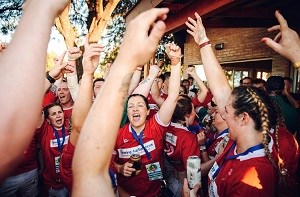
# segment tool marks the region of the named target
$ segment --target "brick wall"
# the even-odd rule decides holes
[[[275,34],[270,34],[266,28],[210,28],[206,29],[208,37],[212,43],[213,49],[215,44],[220,43],[224,43],[224,50],[214,50],[215,53],[220,63],[226,62],[243,61],[259,59],[272,59],[272,75],[289,76],[290,72],[290,62],[284,58],[283,58],[263,43],[261,41],[262,38],[267,36],[273,38]],[[193,38],[188,34],[186,42],[184,46],[184,65],[195,64],[201,64],[201,60],[198,47],[195,43]]]

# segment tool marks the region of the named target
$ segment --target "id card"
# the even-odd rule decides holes
[[[150,181],[162,179],[163,178],[162,173],[162,172],[159,162],[154,162],[156,163],[152,163],[145,166],[147,171],[148,176]]]
[[[62,157],[58,156],[56,157],[55,158],[55,169],[56,173],[59,173],[60,172],[59,168],[60,164],[60,158]]]

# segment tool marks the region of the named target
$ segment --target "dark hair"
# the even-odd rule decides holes
[[[170,78],[171,72],[165,72],[164,75],[165,76],[165,80]]]
[[[192,101],[191,98],[186,95],[180,95],[179,99],[177,100],[176,107],[173,114],[172,118],[172,122],[177,123],[182,122],[180,121],[185,121],[185,116],[191,113],[193,109],[192,105]]]
[[[183,90],[183,92],[186,96],[188,93],[187,88],[183,85],[181,85],[180,86]]]
[[[243,84],[243,82],[245,79],[249,79],[251,82],[252,85],[253,79],[250,77],[245,77],[240,80],[240,84]]]
[[[49,109],[55,106],[57,106],[61,107],[62,111],[63,109],[63,108],[61,104],[56,102],[52,103],[48,105],[46,105],[43,109],[44,113],[44,117],[45,119],[49,118]]]
[[[93,87],[94,87],[96,82],[101,81],[105,82],[105,79],[101,78],[96,78],[93,82]]]
[[[164,82],[166,78],[164,74],[160,74],[157,78],[163,79],[161,80]]]
[[[272,156],[268,147],[269,141],[269,137],[268,133],[271,128],[275,128],[277,124],[277,114],[272,103],[271,98],[267,94],[267,93],[260,89],[253,87],[245,86],[241,86],[233,89],[232,94],[234,98],[232,102],[232,106],[235,110],[234,114],[237,116],[244,112],[248,113],[253,120],[255,124],[255,129],[258,131],[262,131],[263,137],[263,143],[266,154],[268,158],[275,168],[278,169],[278,166],[274,160]]]
[[[142,97],[146,105],[148,111],[150,109],[147,98],[141,94],[131,94],[127,99],[127,105],[130,98],[139,96]]]
[[[257,78],[253,80],[252,84],[264,84],[262,85],[266,86],[266,81],[260,78]]]
[[[283,77],[283,79],[287,81],[291,84],[293,84],[293,81],[291,77]]]
[[[270,93],[272,92],[278,95],[281,95],[284,88],[284,81],[283,77],[279,76],[271,76],[267,79],[266,88],[267,92]]]

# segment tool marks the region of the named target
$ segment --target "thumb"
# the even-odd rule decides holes
[[[166,30],[166,24],[162,21],[157,21],[154,25],[151,31],[149,36],[150,42],[155,43],[155,49],[156,47],[164,34]]]
[[[281,45],[269,38],[263,38],[261,41],[266,44],[275,51],[279,53],[282,47],[281,46]]]

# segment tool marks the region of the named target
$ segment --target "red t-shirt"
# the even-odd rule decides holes
[[[159,162],[161,170],[162,169],[163,149],[163,137],[165,133],[166,129],[168,125],[163,125],[159,119],[157,115],[147,121],[145,126],[144,133],[142,140],[145,147],[149,152],[152,158],[150,162],[144,151],[137,141],[133,137],[131,128],[130,123],[126,124],[119,130],[116,143],[115,152],[115,162],[121,165],[127,162],[132,154],[137,153],[141,155],[142,168],[140,173],[132,177],[126,177],[120,174],[117,174],[118,185],[125,191],[129,194],[139,197],[149,196],[155,196],[159,194],[161,184],[161,180],[150,181],[148,177],[147,171],[145,165],[157,162]]]
[[[225,129],[225,130],[218,134],[215,139],[214,139],[212,143],[207,149],[208,155],[211,158],[209,159],[213,159],[218,153],[217,151],[218,151],[220,143],[224,140],[225,136],[227,140],[228,136],[228,129]]]
[[[15,176],[38,168],[37,157],[37,132],[35,132],[30,144],[26,151],[24,151],[24,153],[22,163],[20,163],[20,164],[11,175],[11,176]]]
[[[197,137],[196,135],[192,133],[185,127],[177,123],[170,123],[172,124],[168,127],[164,140],[164,150],[167,156],[167,159],[172,163],[174,167],[178,172],[182,172],[186,171],[187,161],[188,157],[193,155],[197,155],[200,159],[200,150],[198,146]]]
[[[44,107],[56,101],[57,99],[56,95],[51,91],[48,91],[44,96],[42,107]]]
[[[152,97],[151,93],[149,93],[147,97],[148,103],[150,108],[150,112],[147,118],[148,119],[152,118],[158,111],[159,109],[158,105],[156,103]],[[166,99],[168,95],[161,91],[160,96],[162,98],[165,100]]]
[[[72,162],[75,149],[75,146],[69,142],[65,147],[61,156],[60,167],[60,174],[63,181],[66,185],[68,187],[69,191],[71,191],[72,185],[73,176],[72,175]]]
[[[51,125],[49,125],[47,121],[45,121],[40,129],[39,133],[39,137],[41,145],[43,156],[44,165],[43,176],[43,180],[45,188],[45,190],[49,190],[49,188],[58,189],[60,189],[67,186],[63,183],[60,173],[59,169],[60,157],[62,153],[62,152],[59,151],[58,146],[57,140],[55,134]],[[65,127],[65,139],[63,145],[62,149],[64,149],[67,144],[68,144],[69,136],[66,126]],[[60,143],[62,143],[63,141],[62,130],[57,130]]]
[[[208,108],[208,103],[212,100],[213,96],[211,92],[209,90],[207,94],[207,95],[204,101],[203,102],[202,104],[200,101],[199,102],[197,95],[196,97],[192,99],[192,102],[195,108],[198,107],[204,106],[202,107],[207,108]]]
[[[218,196],[223,197],[227,196],[234,197],[238,197],[242,196],[245,197],[260,196],[264,197],[266,196],[270,197],[275,196],[276,176],[276,171],[266,156],[265,151],[262,144],[255,146],[240,154],[236,155],[236,143],[232,141],[229,141],[223,153],[217,160],[214,164],[210,171],[208,175],[209,179],[209,196]],[[269,145],[269,149],[272,151],[273,143],[272,139]]]
[[[286,185],[284,186],[280,185],[279,190],[279,196],[282,197],[286,196],[287,197],[293,196],[297,196],[297,169],[298,165],[299,149],[297,142],[291,133],[284,127],[279,127],[278,130],[279,155],[282,160],[283,160],[284,164],[284,168],[287,169],[287,175],[283,176],[285,177]],[[274,130],[271,130],[271,135],[275,140],[275,135]]]

